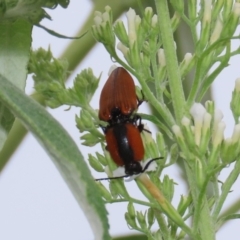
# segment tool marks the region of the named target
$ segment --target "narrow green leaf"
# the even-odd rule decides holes
[[[240,214],[230,214],[226,216],[219,219],[216,225],[216,228],[217,230],[221,228],[227,221],[232,220],[238,219],[239,221],[240,217]]]
[[[26,79],[27,73],[27,64],[29,60],[29,55],[31,43],[31,39],[32,25],[28,22],[24,20],[18,20],[20,21],[10,22],[5,21],[0,23],[0,73],[7,78],[16,86],[23,91],[25,88]],[[11,112],[4,106],[0,102],[0,151],[4,143],[15,119]]]
[[[79,36],[74,37],[66,36],[57,32],[53,31],[54,30],[49,29],[46,27],[40,24],[35,24],[35,26],[36,26],[43,29],[50,34],[56,37],[65,39],[69,39],[76,40],[81,38],[86,34],[87,34],[88,31],[87,31],[81,35]]]
[[[13,112],[14,115],[21,120],[25,127],[33,133],[48,153],[64,178],[84,212],[94,233],[95,239],[101,239],[106,240],[110,239],[108,231],[107,213],[103,201],[100,196],[99,191],[83,158],[76,145],[68,134],[56,120],[51,117],[44,108],[27,96],[4,77],[0,75],[0,101]]]

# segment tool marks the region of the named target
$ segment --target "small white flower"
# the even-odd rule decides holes
[[[213,145],[216,147],[221,144],[222,141],[224,137],[224,131],[226,126],[224,122],[222,121],[218,124],[217,129],[213,137]]]
[[[185,126],[190,126],[191,121],[190,120],[190,119],[185,116],[184,116],[181,121],[182,125]]]
[[[111,12],[111,7],[107,5],[106,7],[105,5],[105,11],[107,12]]]
[[[198,146],[200,144],[201,136],[201,132],[204,116],[206,112],[206,110],[202,104],[200,103],[194,103],[190,110],[190,114],[191,114],[194,120],[194,126],[195,124],[194,130],[195,142]]]
[[[186,53],[184,57],[184,60],[186,64],[190,64],[189,63],[192,59],[192,54],[190,53]]]
[[[190,113],[194,119],[194,121],[197,121],[202,122],[203,120],[204,114],[206,113],[206,109],[204,107],[201,103],[194,103],[190,110]]]
[[[222,31],[223,25],[221,17],[218,17],[214,28],[213,32],[211,36],[210,41],[211,44],[218,40]]]
[[[145,10],[145,15],[149,15],[153,13],[153,9],[150,7],[146,7]]]
[[[121,51],[124,56],[126,56],[128,54],[129,50],[127,47],[120,42],[117,44],[117,49]]]
[[[180,127],[177,125],[173,125],[172,128],[172,130],[177,137],[183,138],[183,137]]]
[[[153,27],[157,26],[158,22],[158,17],[155,13],[152,18],[152,21],[151,26]]]
[[[126,15],[127,15],[128,25],[128,34],[130,46],[132,46],[136,40],[137,36],[136,34],[135,23],[136,14],[134,10],[131,8],[130,8]]]
[[[94,17],[94,22],[96,26],[100,26],[102,22],[102,18],[98,15]]]
[[[157,53],[158,58],[158,62],[161,67],[166,66],[166,61],[165,56],[164,49],[160,48]]]

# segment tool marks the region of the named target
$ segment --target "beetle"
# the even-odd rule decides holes
[[[107,149],[109,152],[114,162],[119,166],[125,166],[125,171],[126,175],[131,175],[140,173],[142,171],[142,167],[139,161],[143,160],[144,154],[144,148],[143,144],[138,127],[133,124],[129,122],[127,123],[120,123],[113,126],[110,126],[105,129],[105,136],[107,145]]]
[[[143,160],[144,154],[144,148],[142,139],[140,133],[143,128],[141,123],[138,125],[133,122],[124,122],[126,123],[121,122],[114,125],[110,125],[106,127],[102,127],[105,134],[106,144],[107,142],[106,150],[108,150],[113,161],[119,166],[124,166],[126,175],[106,178],[95,179],[96,181],[116,179],[127,177],[145,172],[153,161],[164,158],[163,157],[159,157],[151,159],[144,167],[139,163]]]
[[[99,119],[103,121],[109,122],[111,124],[122,122],[128,120],[132,114],[138,107],[143,101],[138,99],[136,92],[135,85],[133,80],[130,74],[122,67],[118,67],[113,70],[106,82],[103,88],[100,96],[99,107]]]

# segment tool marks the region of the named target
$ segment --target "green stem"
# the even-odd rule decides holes
[[[221,64],[205,79],[202,85],[202,88],[197,99],[199,100],[197,101],[201,101],[202,97],[204,97],[205,94],[210,87],[210,86],[216,78],[228,64],[229,60],[231,56],[231,49],[230,44],[227,44],[226,49],[226,54],[224,54],[224,58],[221,60]]]
[[[158,16],[158,22],[161,34],[161,36],[165,53],[167,70],[169,81],[169,85],[172,99],[173,107],[177,122],[180,123],[181,120],[184,113],[184,108],[185,100],[181,78],[180,72],[177,59],[172,30],[171,25],[171,20],[169,15],[168,2],[167,0],[155,0],[155,3]]]
[[[159,226],[161,230],[162,236],[163,234],[163,239],[169,240],[173,240],[173,239],[170,234],[169,229],[161,211],[158,209],[154,209],[154,214]]]
[[[149,207],[154,207],[154,204],[153,204],[149,202],[142,201],[131,197],[127,198],[126,200],[126,198],[122,199],[112,199],[108,201],[104,201],[107,203],[111,203],[110,204],[114,203],[123,202],[131,202],[141,205]]]
[[[156,57],[156,53],[154,52],[153,54],[152,52],[150,56],[152,69],[153,75],[153,77],[155,80],[156,97],[159,100],[157,101],[163,102],[163,100],[162,95],[163,97],[161,86],[161,79],[158,79],[157,74],[158,76],[157,72],[158,72],[157,68]]]
[[[200,193],[199,188],[195,180],[194,172],[188,167],[187,163],[184,164],[186,171],[187,175],[188,183],[190,186],[192,196],[193,200],[193,203],[196,209],[201,208],[201,210],[198,215],[198,219],[197,220],[198,226],[194,226],[194,234],[199,234],[201,239],[208,240],[214,240],[215,238],[215,234],[211,216],[206,197],[205,190],[203,193],[202,191],[201,201],[199,202]],[[196,214],[195,212],[194,215]]]
[[[223,211],[219,217],[220,218],[222,218],[234,213],[239,212],[240,208],[240,198],[237,199],[233,202],[231,206],[227,207],[227,208],[224,212]]]
[[[210,87],[213,82],[216,78],[222,71],[227,65],[229,60],[229,58],[225,59],[224,59],[218,67],[205,79],[202,85],[203,85],[199,94],[198,93],[197,102],[200,102]]]
[[[216,221],[224,203],[229,193],[232,186],[236,180],[239,175],[240,171],[240,160],[238,159],[232,171],[224,183],[222,187],[222,192],[220,196],[217,200],[217,203],[216,203],[212,216],[215,223]]]
[[[197,31],[198,32],[196,27],[198,22],[197,15],[198,15],[197,12],[197,2],[196,0],[192,0],[188,2],[187,10],[188,12],[188,18],[190,22],[190,24],[189,26],[191,30],[192,34],[193,42],[194,42],[194,46],[196,47],[198,39],[198,35]]]

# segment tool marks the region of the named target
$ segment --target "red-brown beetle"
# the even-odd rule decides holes
[[[142,171],[142,167],[139,162],[139,161],[143,160],[144,154],[144,148],[143,144],[138,127],[131,123],[120,123],[113,126],[110,126],[105,129],[105,136],[107,145],[107,149],[109,152],[114,162],[119,166],[125,166],[125,173],[128,175],[138,174]]]
[[[111,157],[115,163],[119,166],[124,166],[126,175],[107,178],[94,179],[97,181],[104,180],[117,179],[139,174],[145,172],[153,161],[164,158],[160,157],[152,159],[143,167],[140,162],[143,160],[144,154],[144,148],[142,140],[140,133],[143,126],[140,122],[138,126],[135,122],[124,122],[113,125],[106,126],[106,128],[102,127],[104,132],[107,145],[106,149],[109,151]]]
[[[110,75],[103,88],[100,96],[99,113],[99,118],[100,120],[109,122],[110,124],[124,121],[126,119],[130,118],[131,114],[135,111],[142,102],[138,98],[136,94],[135,84],[130,74],[122,67],[117,67],[119,68],[114,69]]]
[[[140,133],[145,129],[141,121],[141,117],[138,115],[133,113],[142,102],[138,98],[133,80],[129,73],[123,67],[118,67],[111,73],[103,88],[100,96],[99,117],[100,120],[106,121],[110,124],[106,127],[102,127],[105,137],[107,145],[106,149],[108,150],[114,162],[119,166],[124,166],[126,175],[118,177],[97,179],[96,180],[116,179],[142,173],[146,170],[151,162],[163,157],[155,158],[148,162],[144,168],[140,163],[144,157],[144,148],[142,139]]]

